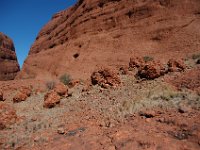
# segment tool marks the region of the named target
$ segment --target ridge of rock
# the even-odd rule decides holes
[[[20,73],[16,78],[44,78],[47,76],[60,76],[66,73],[70,74],[74,78],[80,78],[84,79],[89,78],[96,67],[103,65],[112,67],[113,66],[117,67],[128,64],[131,55],[140,56],[151,56],[156,59],[157,58],[164,61],[175,56],[178,58],[184,57],[199,50],[200,44],[200,29],[200,1],[196,0],[145,0],[141,1],[137,0],[79,0],[76,5],[54,15],[50,21],[42,28],[30,50],[29,55],[26,60]]]
[[[20,70],[16,55],[15,50],[15,48],[12,40],[6,35],[1,32],[0,33],[0,81],[9,80],[13,80],[16,76],[17,74]]]

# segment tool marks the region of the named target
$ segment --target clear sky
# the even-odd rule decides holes
[[[24,61],[27,56],[31,46],[35,40],[36,37],[39,32],[44,25],[51,19],[52,15],[71,6],[75,4],[76,0],[0,0],[0,32],[2,32],[9,36],[13,41],[15,45],[16,52],[20,66],[22,67]]]

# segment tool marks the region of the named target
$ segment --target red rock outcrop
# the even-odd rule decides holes
[[[13,98],[13,102],[15,103],[19,102],[24,101],[29,97],[31,96],[31,92],[32,92],[30,88],[26,87],[22,87],[19,91]]]
[[[141,78],[145,78],[151,80],[159,77],[165,74],[167,70],[166,69],[161,63],[152,61],[152,62],[147,63],[142,67],[139,68],[138,73],[137,75]]]
[[[55,106],[55,105],[60,103],[60,97],[57,92],[56,93],[53,89],[52,91],[49,91],[44,97],[44,105],[43,106],[47,108],[51,108]]]
[[[15,48],[13,42],[9,37],[4,34],[0,32],[0,81],[9,80],[13,80],[17,74],[20,70],[16,55],[15,50]]]
[[[139,68],[143,66],[144,66],[145,62],[142,58],[136,57],[131,57],[130,60],[129,64],[129,68]]]
[[[182,58],[198,50],[200,43],[200,22],[198,18],[200,17],[200,1],[196,0],[145,0],[141,1],[125,0],[79,0],[76,5],[66,10],[59,12],[53,16],[51,21],[46,24],[39,33],[33,45],[30,50],[29,55],[24,64],[21,72],[16,78],[43,78],[48,75],[60,76],[68,72],[73,78],[82,79],[88,78],[92,72],[96,67],[101,65],[110,66],[126,65],[129,61],[130,56],[134,55],[141,56],[148,56],[150,55],[161,60],[172,58]]]
[[[92,84],[95,85],[97,84],[105,88],[108,88],[110,86],[114,86],[114,87],[118,86],[121,82],[120,79],[116,73],[110,69],[106,68],[100,68],[100,69],[92,73],[91,78]]]
[[[63,96],[67,94],[68,92],[68,88],[62,83],[58,83],[55,87],[54,89],[56,93],[57,92],[58,95]]]

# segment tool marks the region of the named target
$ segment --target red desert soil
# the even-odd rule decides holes
[[[33,150],[141,150],[145,149],[152,150],[200,150],[200,64],[200,0],[194,0],[90,0],[79,0],[75,6],[54,15],[49,23],[43,27],[35,41],[23,66],[22,70],[13,81],[0,81],[0,149]]]

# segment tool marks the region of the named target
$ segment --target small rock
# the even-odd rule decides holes
[[[61,127],[57,129],[57,133],[60,134],[64,134],[65,132],[64,128]]]
[[[74,91],[73,90],[69,90],[68,93],[68,97],[71,97],[73,95]]]
[[[141,116],[144,116],[146,118],[152,118],[156,116],[156,115],[155,111],[143,111],[139,112],[140,117]]]
[[[1,92],[0,90],[0,101],[4,101],[3,94],[2,90]]]
[[[151,118],[146,118],[145,122],[146,121],[148,123],[152,122],[151,121]]]
[[[33,117],[32,116],[31,121],[35,122],[33,121],[37,121],[37,117]]]
[[[13,98],[13,102],[16,103],[23,101],[24,101],[29,97],[25,94],[20,92],[16,94]]]
[[[89,120],[91,118],[89,116],[85,116],[85,120]]]
[[[186,113],[191,111],[191,108],[188,106],[184,105],[180,105],[178,109],[179,112],[182,113]]]
[[[200,64],[200,59],[198,59],[196,63],[196,64]]]
[[[40,141],[40,137],[38,136],[37,135],[34,139],[34,142],[39,142]]]

